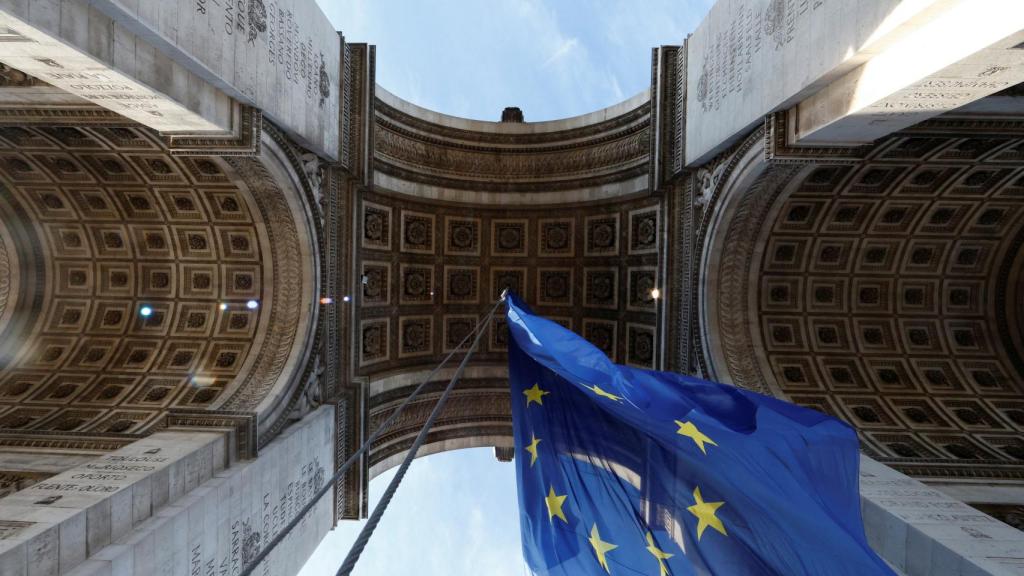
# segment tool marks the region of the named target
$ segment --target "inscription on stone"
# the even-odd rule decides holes
[[[727,28],[716,32],[711,39],[703,60],[697,85],[696,98],[703,112],[719,111],[723,98],[731,94],[738,94],[751,88],[754,77],[755,56],[763,50],[780,51],[795,40],[798,27],[803,25],[811,13],[823,7],[827,2],[836,0],[774,0],[765,8],[750,4],[741,5]]]
[[[298,477],[285,485],[275,494],[267,491],[262,495],[260,509],[255,515],[233,521],[230,526],[230,548],[227,555],[206,558],[201,541],[191,549],[191,576],[236,576],[255,559],[262,549],[310,500],[326,481],[326,472],[318,457],[314,457],[301,467]],[[308,515],[299,523],[300,528],[308,522]],[[269,570],[269,563],[263,563],[263,573]],[[299,528],[288,536],[292,538]]]
[[[218,22],[211,27],[230,37],[241,36],[249,46],[255,48],[258,41],[266,46],[267,62],[271,68],[292,84],[300,88],[306,99],[323,107],[331,94],[331,83],[327,68],[327,60],[323,50],[315,48],[314,38],[307,27],[300,26],[292,9],[275,0],[213,0],[195,0],[196,15]],[[258,97],[254,84],[239,86],[247,96],[254,99]]]
[[[0,520],[0,540],[12,539],[25,529],[35,524],[35,522],[5,520]]]

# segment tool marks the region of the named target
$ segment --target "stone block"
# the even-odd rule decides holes
[[[135,574],[134,569],[134,554],[131,546],[120,544],[114,544],[104,548],[90,558],[94,560],[109,562],[111,567],[111,576],[132,576]]]
[[[132,490],[123,490],[111,496],[110,501],[110,539],[113,543],[128,533],[131,529],[134,523],[134,517],[133,506],[134,496]]]
[[[14,576],[27,576],[27,557],[26,555],[27,547],[23,542],[15,545],[4,548],[0,546],[0,574]]]
[[[60,523],[58,530],[59,536],[59,566],[61,572],[66,572],[83,562],[88,556],[87,531],[87,513],[83,511]]]
[[[26,559],[28,570],[28,576],[56,576],[59,572],[59,526],[51,526],[40,532],[26,542]]]
[[[134,526],[150,517],[153,514],[152,503],[151,485],[152,479],[148,477],[136,483],[132,488],[132,520]]]
[[[87,555],[91,556],[107,545],[111,543],[112,527],[112,514],[113,496],[93,506],[86,510],[86,533]]]

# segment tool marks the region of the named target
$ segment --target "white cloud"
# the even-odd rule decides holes
[[[558,60],[569,54],[572,50],[578,46],[579,42],[578,38],[566,38],[556,49],[544,62],[543,67],[547,67]]]

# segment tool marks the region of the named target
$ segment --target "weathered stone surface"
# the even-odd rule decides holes
[[[338,122],[332,120],[339,115],[339,60],[341,56],[341,38],[314,0],[164,0],[157,2],[134,0],[102,0],[95,3],[99,9],[121,25],[143,38],[157,50],[240,102],[256,107],[301,142],[327,158],[336,159],[338,155]]]
[[[237,133],[242,130],[238,103],[256,107],[298,140],[329,159],[338,158],[338,123],[323,118],[338,118],[340,38],[313,0],[246,0],[227,2],[212,0],[177,0],[156,2],[132,0],[106,0],[95,2],[80,0],[10,0],[0,3],[0,25],[8,29],[0,61],[68,92],[165,133]]]
[[[0,4],[0,26],[7,28],[10,41],[5,42],[0,57],[4,63],[64,90],[162,132],[232,132],[232,102],[228,96],[153,47],[89,3],[79,0],[8,0]]]
[[[916,3],[897,0],[719,0],[688,41],[687,85],[686,162],[690,166],[702,164],[761,121],[765,114],[801,103],[800,125],[796,133],[815,143],[868,142],[937,114],[947,111],[1020,81],[1019,53],[1008,49],[1024,26],[1019,3],[924,0]]]
[[[992,518],[971,507],[867,457],[861,457],[861,494],[865,528],[869,542],[876,551],[891,564],[909,576],[937,576],[966,574],[1019,575],[1024,564],[1024,533]]]

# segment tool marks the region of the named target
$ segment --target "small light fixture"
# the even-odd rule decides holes
[[[342,298],[343,302],[348,302],[351,300],[350,296],[346,295]]]
[[[651,290],[651,297],[656,300],[661,297],[660,296],[660,290],[657,288],[655,288]]]
[[[148,317],[152,315],[153,309],[149,306],[142,306],[139,311],[140,315],[144,317]]]
[[[334,302],[333,298],[329,297],[323,297],[319,300],[322,305],[328,305],[333,303]]]
[[[222,311],[226,310],[228,307],[229,306],[225,303],[220,303],[219,305],[219,309]]]
[[[249,309],[256,309],[258,306],[258,302],[255,300],[251,300],[247,301],[246,306]]]

